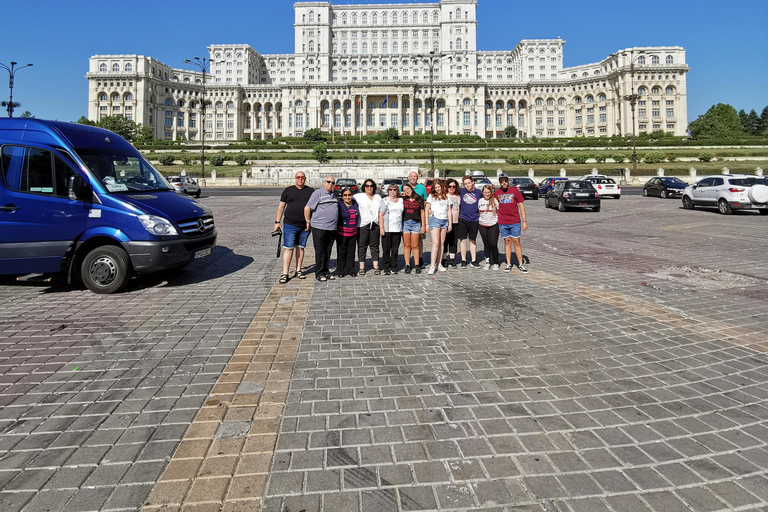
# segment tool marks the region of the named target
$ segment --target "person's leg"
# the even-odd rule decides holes
[[[291,261],[293,257],[294,249],[284,249],[283,253],[282,270],[282,275],[288,275]]]
[[[498,248],[499,228],[498,224],[495,224],[488,229],[488,235],[490,248],[491,260],[491,265],[499,265],[499,252]]]
[[[507,264],[511,264],[512,242],[512,238],[510,237],[506,237],[508,238],[504,238],[504,247],[506,260]]]
[[[437,249],[439,254],[435,258],[437,262],[442,262],[444,258],[444,252],[445,239],[447,235],[447,229],[448,228],[444,229],[440,228],[438,235],[438,244]],[[447,268],[441,264],[438,269],[442,268],[444,270]]]
[[[306,250],[302,247],[297,247],[295,251],[296,255],[296,271],[298,271],[302,269],[305,251]]]
[[[421,237],[420,233],[415,234],[418,238],[418,247],[414,249],[415,256],[415,259],[418,259],[418,264],[419,266],[423,266],[423,240]]]
[[[457,226],[456,235],[459,242],[459,252],[461,256],[462,264],[462,268],[466,267],[467,236],[468,235],[467,222],[460,218]]]
[[[431,245],[431,267],[437,268],[439,262],[438,257],[440,253],[439,247],[441,239],[440,231],[443,231],[439,228],[435,227],[430,229],[430,233],[432,242]]]
[[[385,233],[381,238],[382,247],[383,251],[382,258],[382,265],[385,272],[389,271],[390,267],[391,252],[390,251],[390,239],[391,241],[390,233]]]
[[[523,264],[522,253],[520,238],[519,237],[517,238],[513,238],[512,241],[514,245],[515,255],[517,259],[517,261],[518,267],[522,265]]]
[[[379,257],[380,241],[381,237],[378,225],[370,231],[370,238],[369,242],[371,254],[373,269],[379,269]]]
[[[358,253],[359,269],[364,271],[367,251],[371,234],[371,230],[367,227],[359,228],[358,239]]]
[[[347,255],[346,267],[348,275],[354,275],[354,271],[355,253],[357,238],[356,236],[347,237],[348,250]]]
[[[472,258],[471,262],[476,262],[477,258],[477,247],[476,243],[477,231],[479,224],[479,222],[474,222],[469,224],[469,234],[468,232],[469,250]]]
[[[347,259],[347,255],[349,248],[348,239],[349,237],[339,237],[337,248],[337,274],[342,277],[346,275],[348,271],[346,265]]]
[[[419,266],[419,267],[423,265],[423,255],[422,251],[423,245],[423,240],[421,239],[421,235],[418,231],[417,233],[411,234],[411,242],[414,262],[414,266]]]
[[[317,228],[312,228],[312,234],[315,251],[315,271],[316,277],[325,276],[327,269],[327,263],[326,256],[327,250],[326,243],[325,231]]]
[[[403,244],[404,250],[403,248],[405,264],[407,266],[411,265],[410,264],[411,250],[411,233],[403,232]]]
[[[484,226],[480,225],[478,229],[484,246],[484,254],[486,263],[490,263],[490,254],[489,245],[488,232],[489,228]]]
[[[399,251],[399,247],[402,234],[398,232],[392,234],[393,238],[391,245],[392,254],[391,255],[391,268],[393,271],[397,271],[397,259]]]

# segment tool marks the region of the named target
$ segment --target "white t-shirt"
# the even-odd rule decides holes
[[[403,200],[399,197],[396,202],[390,201],[388,197],[381,200],[380,210],[379,211],[384,213],[383,220],[383,226],[386,233],[393,232],[402,232],[402,219],[404,209]]]
[[[479,219],[480,225],[487,227],[493,226],[498,223],[498,201],[493,197],[491,197],[491,201],[489,201],[483,197],[478,201]],[[496,210],[493,209],[493,203],[496,207]]]
[[[371,199],[364,193],[355,194],[353,198],[357,203],[360,211],[360,227],[368,227],[371,223],[378,224],[378,213],[380,208],[382,197],[375,193]]]
[[[430,205],[431,212],[430,216],[435,218],[439,220],[448,220],[448,208],[449,204],[448,199],[438,199],[434,196],[430,195],[427,201]]]

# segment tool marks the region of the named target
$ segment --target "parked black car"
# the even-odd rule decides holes
[[[568,179],[565,177],[549,177],[543,179],[539,184],[539,195],[544,196],[546,195],[548,191],[552,188],[553,184],[558,181],[565,181]]]
[[[663,198],[668,198],[681,197],[683,192],[688,185],[687,183],[676,177],[656,177],[650,179],[644,186],[642,196],[655,196]]]
[[[545,197],[545,208],[557,207],[560,212],[564,212],[569,208],[590,208],[599,213],[601,206],[601,201],[598,193],[593,186],[591,182],[584,180],[575,180],[573,181],[557,181],[549,191]]]
[[[511,187],[515,187],[519,190],[525,199],[531,199],[538,200],[539,196],[539,188],[532,179],[528,178],[510,178],[509,182]]]
[[[359,187],[355,179],[345,178],[336,179],[334,187],[334,193],[336,198],[340,198],[342,193],[344,189],[349,188],[351,189],[353,195],[359,193]]]

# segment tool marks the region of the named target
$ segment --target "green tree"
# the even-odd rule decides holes
[[[132,142],[140,144],[147,144],[152,142],[153,138],[153,133],[151,128],[138,124],[137,123]]]
[[[760,132],[760,124],[761,118],[753,108],[747,116],[747,124],[749,131],[747,132],[751,135],[758,135]]]
[[[174,162],[174,156],[169,154],[167,154],[160,157],[159,161],[162,165],[167,166],[172,165]]]
[[[29,110],[25,111],[18,117],[23,118],[35,118],[35,117]]]
[[[768,105],[763,110],[760,117],[759,134],[764,136],[768,136]]]
[[[131,120],[126,120],[123,116],[117,115],[115,116],[105,116],[96,123],[96,126],[102,128],[109,130],[119,135],[129,141],[132,141],[134,137],[136,129],[136,124]]]
[[[749,117],[745,110],[741,109],[738,113],[739,118],[742,128],[743,131],[748,134],[751,132],[749,124]]]
[[[312,153],[312,157],[321,163],[325,163],[329,161],[329,157],[327,147],[324,143],[314,146]]]
[[[689,128],[691,135],[694,139],[706,139],[710,138],[719,139],[725,139],[739,137],[744,134],[741,122],[738,114],[732,106],[725,104],[720,103],[712,106],[708,111],[689,124]]]
[[[76,122],[76,123],[81,124],[93,126],[97,126],[95,122],[88,119],[84,116],[81,116]]]
[[[511,139],[516,137],[517,131],[515,127],[513,126],[507,126],[504,130],[504,138]]]
[[[306,131],[304,134],[303,139],[310,141],[326,141],[326,135],[321,130],[317,128],[313,128]]]
[[[223,165],[224,163],[224,155],[220,153],[215,155],[211,158],[210,162],[213,167],[218,167]]]

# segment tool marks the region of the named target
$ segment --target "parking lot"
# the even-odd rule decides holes
[[[768,507],[768,220],[754,211],[721,216],[714,210],[683,210],[681,201],[636,196],[603,200],[601,212],[545,210],[543,200],[525,202],[529,227],[522,237],[523,252],[530,260],[529,275],[469,269],[429,275],[361,276],[316,284],[313,278],[276,285],[280,269],[271,232],[277,197],[206,195],[201,200],[213,208],[220,239],[214,253],[181,273],[137,279],[122,293],[103,297],[65,284],[0,282],[0,505],[1,511],[152,510],[384,511],[419,510],[622,511],[759,510]]]

